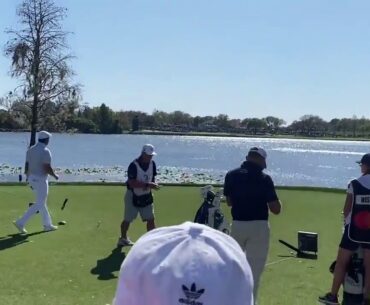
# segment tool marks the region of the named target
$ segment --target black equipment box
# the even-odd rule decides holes
[[[302,252],[311,252],[316,254],[318,251],[318,234],[313,232],[298,231],[298,249]]]

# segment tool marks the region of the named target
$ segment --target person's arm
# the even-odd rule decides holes
[[[24,173],[28,178],[29,173],[28,175],[29,167],[29,163],[26,161],[25,164]]]
[[[225,177],[224,185],[223,190],[223,195],[225,196],[227,205],[230,207],[232,207],[231,190],[231,176],[228,172]]]
[[[159,185],[157,183],[153,182],[149,182],[147,183],[139,181],[135,179],[130,179],[129,178],[128,183],[131,188],[144,188],[159,189]]]
[[[51,161],[52,159],[50,151],[47,148],[43,156],[43,165],[44,171],[48,174],[52,176],[57,180],[59,179],[59,176],[55,173],[53,168],[51,166]]]
[[[353,201],[353,194],[351,193],[347,193],[346,200],[345,198],[345,203],[343,209],[343,215],[345,219],[350,213],[352,209]]]
[[[347,192],[346,198],[345,201],[342,212],[345,221],[347,217],[348,217],[351,212],[353,203],[353,190],[352,181],[348,183]]]
[[[146,182],[139,181],[135,179],[130,179],[129,177],[128,182],[128,186],[129,184],[130,188],[144,188],[149,187],[149,183],[144,183]]]
[[[280,200],[276,200],[268,202],[268,205],[270,212],[276,215],[280,214],[281,210],[281,205],[282,207]]]
[[[24,169],[24,173],[28,179],[29,171],[29,150],[27,150],[26,157],[25,165]]]
[[[59,177],[54,171],[54,170],[49,163],[44,163],[44,171],[48,174],[52,176],[57,180],[59,179]]]
[[[282,206],[282,205],[277,195],[274,184],[270,176],[266,176],[266,184],[267,190],[266,188],[267,204],[270,211],[270,212],[276,215],[280,214]]]
[[[137,170],[136,166],[133,162],[129,165],[128,172],[128,179],[127,184],[128,184],[130,188],[147,188],[156,189],[160,187],[154,182],[149,182],[147,183],[137,180]]]
[[[150,182],[155,182],[155,181],[157,174],[157,170],[156,163],[153,161],[152,160],[153,164],[153,174],[152,181]]]
[[[158,183],[156,183],[155,178],[157,175],[157,170],[156,163],[153,161],[152,160],[153,164],[153,177],[151,182],[153,183],[149,184],[149,187],[152,189],[158,190],[160,187]]]

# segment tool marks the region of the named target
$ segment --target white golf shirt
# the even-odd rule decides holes
[[[50,150],[46,147],[46,145],[40,142],[38,142],[38,143],[29,148],[26,155],[26,162],[28,162],[28,174],[34,176],[36,176],[42,178],[47,179],[48,174],[45,172],[44,168],[44,164],[51,164],[51,160],[52,158]]]

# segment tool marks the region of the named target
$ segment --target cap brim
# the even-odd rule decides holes
[[[149,154],[145,152],[142,152],[145,154],[149,156],[154,156],[158,154],[155,152],[154,152],[150,154]]]

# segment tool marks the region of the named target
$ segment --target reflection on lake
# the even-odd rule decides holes
[[[357,141],[337,141],[249,138],[207,137],[187,136],[118,135],[54,134],[49,146],[52,152],[54,165],[58,170],[62,181],[125,181],[127,167],[130,162],[139,155],[142,145],[146,143],[152,143],[156,148],[158,154],[155,158],[159,172],[158,181],[163,182],[222,183],[226,172],[240,165],[250,147],[255,146],[262,146],[268,152],[268,170],[277,185],[297,185],[345,188],[349,180],[359,175],[359,169],[355,161],[360,159],[361,155],[370,151],[370,143]],[[0,133],[0,181],[16,181],[23,166],[29,135],[25,133]]]

